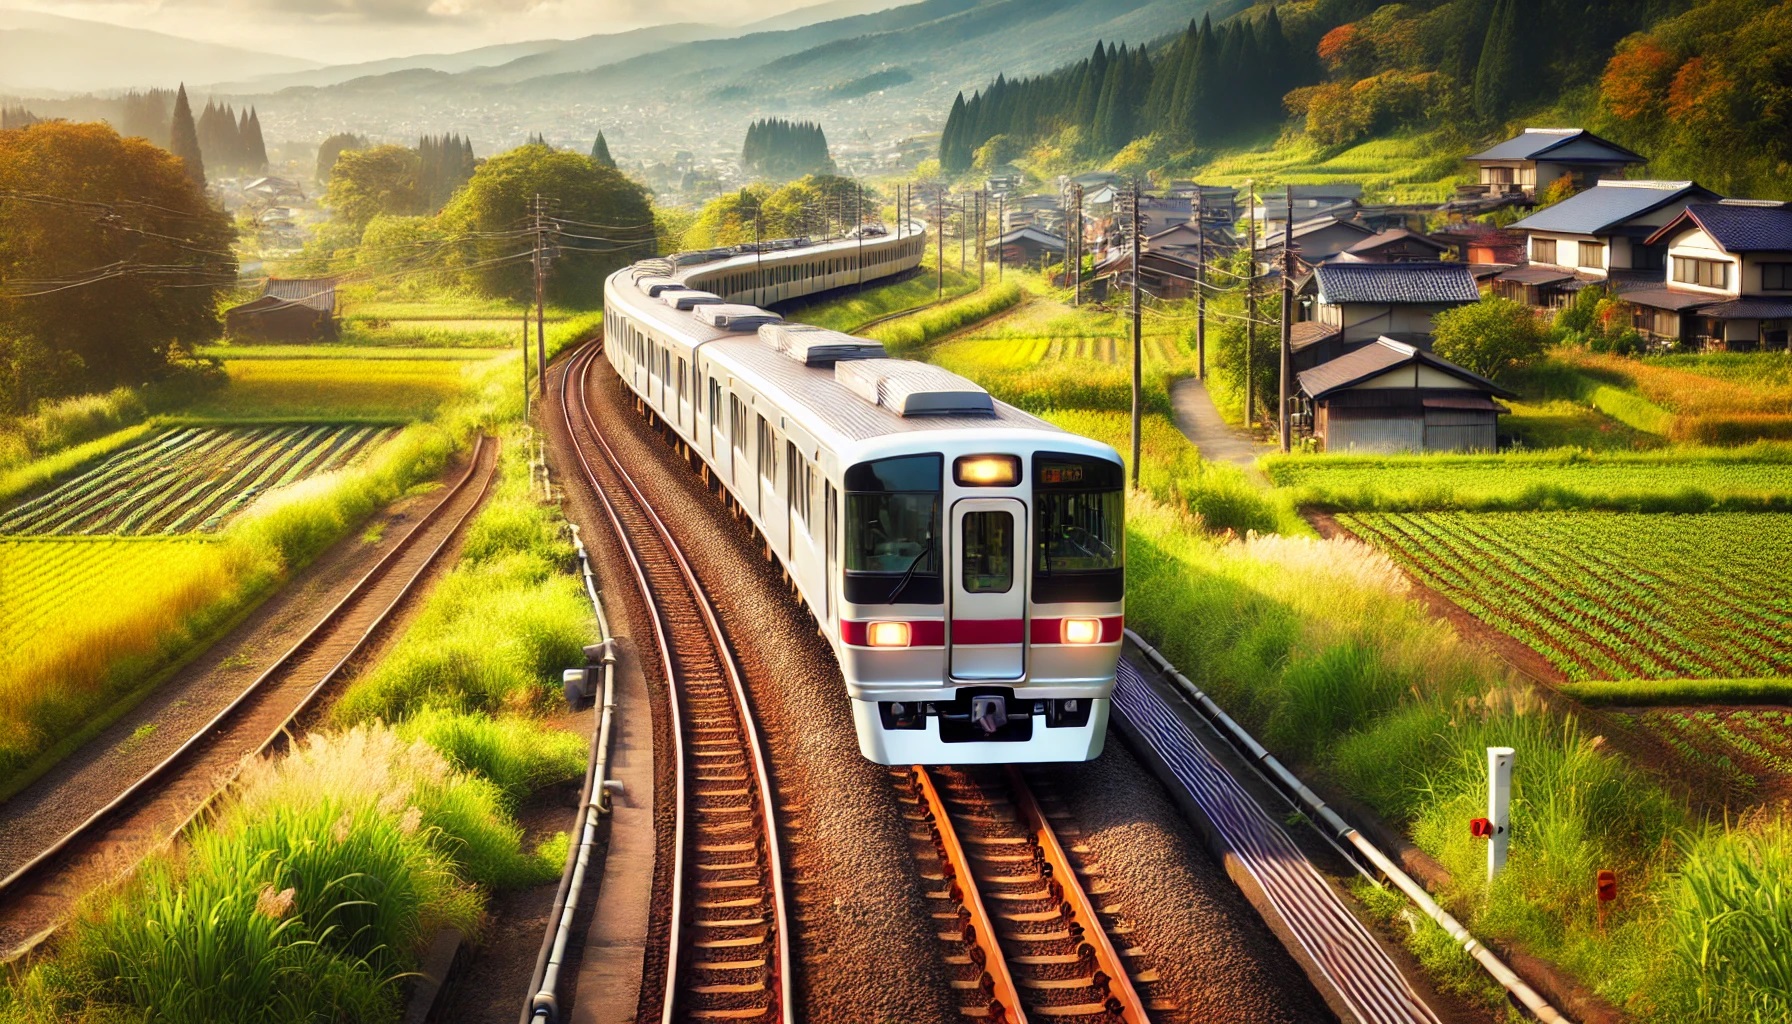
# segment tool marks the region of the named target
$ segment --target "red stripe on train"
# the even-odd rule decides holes
[[[1025,622],[1020,619],[981,620],[963,619],[953,619],[952,624],[952,640],[953,644],[978,645],[1020,645],[1025,636]]]
[[[945,624],[943,620],[907,620],[910,628],[910,647],[940,647],[945,645]],[[865,621],[841,620],[841,639],[848,646],[869,647],[868,632],[871,621],[892,621],[888,620],[871,620]]]

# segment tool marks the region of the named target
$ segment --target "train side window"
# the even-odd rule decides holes
[[[680,402],[684,401],[687,396],[687,364],[685,359],[681,357],[677,361],[677,391]]]
[[[712,376],[708,383],[709,393],[709,411],[711,422],[711,428],[713,429],[716,416],[719,410],[720,400],[720,383]]]
[[[767,485],[775,486],[776,478],[776,459],[775,434],[763,416],[757,418],[757,451],[760,475]]]
[[[807,515],[803,500],[800,494],[801,484],[801,465],[795,444],[787,441],[785,447],[785,459],[788,470],[786,484],[787,504],[794,513],[806,520]]]
[[[732,443],[737,456],[744,457],[746,453],[747,422],[745,409],[738,395],[730,395],[731,409],[731,423]]]

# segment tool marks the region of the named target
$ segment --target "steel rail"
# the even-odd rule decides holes
[[[781,852],[762,742],[735,659],[713,608],[686,556],[601,431],[586,399],[590,368],[601,350],[601,342],[591,343],[569,360],[561,378],[562,413],[576,457],[593,492],[597,495],[625,553],[645,605],[667,683],[677,770],[675,774],[674,864],[668,956],[661,1019],[670,1024],[677,1009],[683,938],[687,796],[686,775],[687,761],[679,702],[681,673],[675,663],[668,618],[615,504],[578,441],[567,388],[576,375],[577,404],[586,430],[650,531],[677,569],[677,575],[701,620],[731,695],[757,791],[757,806],[766,860],[776,955],[774,1009],[785,1024],[794,1022],[788,921]]]
[[[479,436],[467,469],[444,497],[334,605],[284,653],[176,749],[137,778],[130,786],[0,881],[0,898],[7,896],[104,821],[142,795],[208,741],[212,732],[225,724],[339,620],[349,605],[359,599],[376,579],[384,574],[465,490],[474,477],[489,439]],[[399,591],[350,648],[301,699],[254,752],[242,759],[183,822],[169,834],[168,841],[184,833],[232,786],[248,761],[269,751],[348,664],[363,651],[482,503],[496,475],[495,460],[477,495]],[[0,960],[11,960],[37,946],[60,926],[60,919],[13,950],[0,955]]]
[[[1084,940],[1092,947],[1099,969],[1108,976],[1110,989],[1109,1015],[1129,1024],[1150,1024],[1144,1003],[1065,851],[1017,765],[1009,764],[1006,770],[1011,795],[1022,819],[1031,830],[1035,841],[1062,888],[1067,909],[1075,922],[1082,928]]]
[[[933,823],[937,850],[950,872],[945,879],[949,889],[970,917],[962,940],[980,951],[984,971],[992,993],[987,1015],[989,1020],[1003,1024],[1026,1024],[1026,1014],[1004,953],[1000,946],[993,921],[981,897],[971,863],[930,774],[924,766],[914,765],[910,771]]]

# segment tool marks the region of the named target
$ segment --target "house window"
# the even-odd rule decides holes
[[[1631,250],[1632,268],[1638,270],[1660,271],[1666,269],[1666,244],[1646,245],[1633,241]]]
[[[1762,285],[1762,291],[1792,291],[1792,263],[1780,262],[1761,263]]]
[[[1580,241],[1578,245],[1578,266],[1591,269],[1604,269],[1604,247],[1602,243],[1596,242]]]
[[[1531,241],[1531,257],[1533,262],[1555,265],[1557,257],[1557,243],[1555,239],[1537,238],[1533,237]]]
[[[1673,257],[1673,280],[1678,283],[1721,289],[1728,287],[1728,273],[1730,266],[1729,262],[1686,257]]]

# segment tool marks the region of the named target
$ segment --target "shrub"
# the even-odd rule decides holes
[[[1435,319],[1435,340],[1433,348],[1436,354],[1481,375],[1497,379],[1513,370],[1530,365],[1541,357],[1549,339],[1529,307],[1509,299],[1491,297],[1440,313]]]

